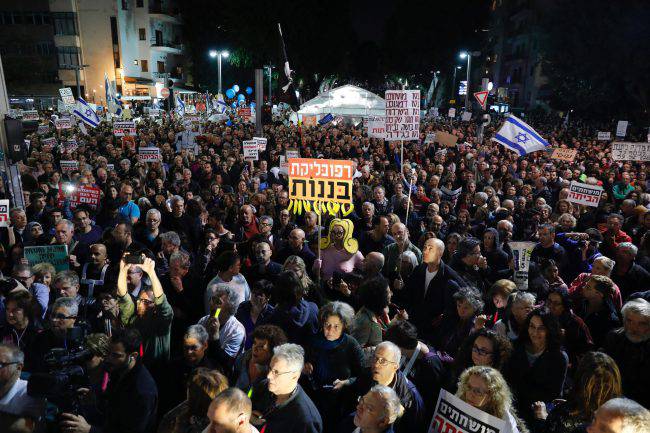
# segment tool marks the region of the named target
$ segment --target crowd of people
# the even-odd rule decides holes
[[[114,137],[110,124],[30,135],[29,154],[19,163],[25,206],[11,208],[8,227],[0,228],[0,422],[1,431],[62,431],[74,433],[305,432],[424,432],[429,429],[441,388],[506,423],[513,433],[650,432],[650,186],[645,163],[612,161],[608,143],[595,140],[596,130],[584,125],[563,125],[545,118],[527,120],[554,146],[578,149],[575,161],[552,160],[548,151],[520,156],[489,140],[498,124],[488,125],[481,141],[475,123],[422,119],[420,140],[401,143],[368,137],[361,124],[345,123],[303,127],[278,121],[263,127],[268,146],[254,163],[243,160],[242,141],[254,137],[254,125],[237,120],[193,125],[168,117],[138,120],[135,141]],[[288,178],[279,161],[287,149],[298,149],[302,157],[352,160],[355,167],[352,214],[319,215],[309,208],[297,215],[289,210]],[[23,251],[28,246],[66,245],[67,263],[58,271],[51,263],[29,263]],[[526,286],[514,284],[513,241],[535,241]],[[597,207],[586,207],[567,200],[571,180],[603,186],[604,192]],[[73,190],[85,186],[101,189],[99,205],[72,204]],[[458,136],[457,146],[445,147],[424,138],[440,130]],[[138,147],[160,147],[161,162],[138,162]],[[61,142],[75,136],[78,148],[47,147],[42,140],[51,135]],[[78,160],[78,170],[62,170],[61,160]]]

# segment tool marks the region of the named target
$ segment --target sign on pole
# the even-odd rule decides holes
[[[56,120],[55,121],[55,128],[58,130],[69,129],[72,127],[71,120],[68,118],[60,118]]]
[[[456,114],[456,109],[454,108],[449,108],[448,115],[448,117],[453,118],[455,118]]]
[[[650,161],[650,143],[634,142],[614,142],[612,145],[612,159],[616,161]]]
[[[254,140],[257,142],[258,146],[258,150],[261,152],[266,151],[267,145],[267,138],[259,137],[253,137],[253,141]]]
[[[7,227],[9,222],[9,211],[10,207],[9,200],[7,199],[2,199],[4,200],[0,200],[0,227]]]
[[[554,148],[551,157],[553,159],[570,162],[573,162],[577,154],[577,150],[576,149]]]
[[[616,132],[616,136],[619,137],[625,137],[626,135],[627,130],[628,126],[628,121],[619,120],[617,125]]]
[[[70,106],[75,104],[75,99],[72,92],[71,88],[67,87],[59,89],[59,92],[64,103],[66,105]]]
[[[259,159],[259,146],[257,140],[244,140],[243,143],[243,152],[245,161],[255,161]]]
[[[489,93],[488,91],[480,91],[474,93],[474,96],[479,103],[482,109],[484,110],[486,109],[487,101]]]
[[[52,264],[57,272],[69,269],[68,254],[68,249],[67,245],[49,245],[45,246],[28,246],[24,248],[24,255],[30,266],[33,266],[40,263],[48,263]]]
[[[113,125],[113,134],[117,137],[132,136],[136,136],[136,127],[134,121],[116,121]]]
[[[299,214],[304,208],[307,212],[312,209],[318,214],[325,213],[336,215],[340,209],[343,216],[347,216],[353,209],[352,200],[352,179],[354,171],[353,161],[345,160],[312,159],[304,158],[292,158],[288,160],[289,166],[289,195],[290,201],[289,210]]]
[[[162,160],[159,147],[140,147],[138,150],[138,160],[141,162],[158,162]]]
[[[611,132],[607,131],[608,132],[600,131],[599,131],[597,136],[597,140],[602,141],[607,141],[611,139]]]
[[[528,286],[528,275],[531,255],[535,244],[534,242],[509,242],[508,244],[513,252],[514,268],[514,277],[513,279],[517,286],[521,290],[527,290]]]
[[[385,124],[386,132],[386,140],[391,141],[396,141],[401,140],[405,141],[414,140],[419,140],[420,106],[420,90],[388,90],[385,92],[386,112],[386,120]]]
[[[471,433],[475,432],[490,433],[510,433],[505,420],[493,416],[467,403],[446,390],[441,389],[437,400],[435,412],[428,429],[428,433]]]
[[[386,116],[369,116],[367,123],[367,133],[369,138],[379,138],[383,139],[386,138]]]
[[[169,97],[170,93],[170,92],[169,88],[165,87],[161,89],[160,94],[161,92],[161,97],[166,99],[167,98]]]
[[[567,199],[567,201],[581,205],[596,207],[598,206],[600,198],[603,192],[603,188],[599,186],[586,184],[578,182],[572,181],[569,188],[569,193]]]

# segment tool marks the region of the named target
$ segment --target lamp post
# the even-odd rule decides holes
[[[454,99],[455,92],[455,88],[456,76],[457,70],[461,69],[461,66],[455,66],[454,68],[452,84],[451,88],[451,92],[450,99]]]
[[[223,50],[225,51],[210,50],[209,55],[212,59],[217,58],[218,62],[218,94],[222,94],[222,58],[228,58],[230,52]]]
[[[471,58],[474,56],[479,56],[481,52],[477,51],[472,52],[464,51],[459,54],[460,59],[464,59],[467,58],[467,79],[465,101],[465,106],[466,110],[470,110],[470,101],[469,97],[470,89],[470,84],[471,62]]]
[[[272,70],[274,66],[270,64],[264,66],[265,69],[268,68],[269,78],[268,86],[269,92],[269,97],[268,102],[269,100],[269,106],[273,107],[272,106]]]

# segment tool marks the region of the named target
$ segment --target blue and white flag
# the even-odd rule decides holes
[[[176,97],[176,107],[175,109],[177,114],[182,116],[183,115],[185,114],[186,106],[186,105],[178,95]]]
[[[77,104],[73,111],[73,114],[87,125],[94,128],[98,126],[100,122],[100,120],[97,114],[93,108],[82,98],[78,97]]]
[[[213,99],[214,106],[216,111],[220,114],[224,114],[227,110],[228,107],[226,103],[222,94],[217,95],[217,99]]]
[[[335,119],[331,113],[328,113],[328,114],[319,120],[318,122],[320,125],[324,125],[330,122]]]
[[[511,114],[501,128],[492,139],[523,156],[529,153],[544,149],[550,144],[545,140],[531,127],[523,121]]]
[[[122,103],[117,97],[116,92],[108,78],[107,74],[105,72],[105,83],[106,103],[108,111],[116,116],[121,116],[122,112]]]

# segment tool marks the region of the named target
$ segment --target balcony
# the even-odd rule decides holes
[[[183,45],[179,43],[170,41],[169,40],[165,40],[161,38],[152,38],[150,42],[151,42],[151,48],[155,50],[165,52],[171,54],[182,54],[183,49]]]
[[[153,2],[153,1],[149,3],[149,13],[151,18],[161,21],[177,24],[182,24],[179,16],[179,11],[177,8],[173,8],[160,2]]]

